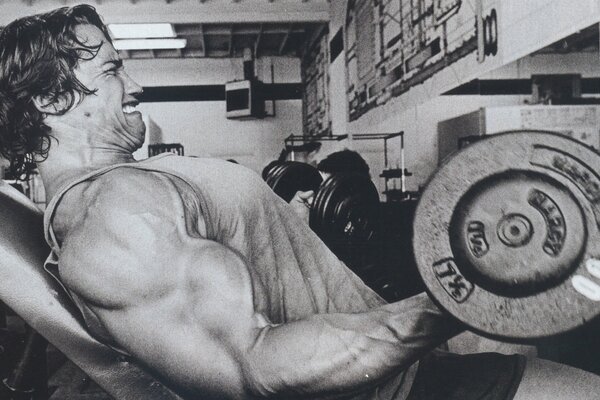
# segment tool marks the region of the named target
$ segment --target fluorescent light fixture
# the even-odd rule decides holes
[[[108,28],[112,38],[117,39],[150,38],[174,38],[176,35],[172,24],[168,23],[136,23],[132,24],[108,24]]]
[[[187,44],[187,39],[124,39],[122,40],[114,40],[113,45],[116,50],[129,50],[152,49],[179,49],[184,48]]]

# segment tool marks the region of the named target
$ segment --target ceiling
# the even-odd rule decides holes
[[[87,0],[86,2],[94,6],[107,24],[114,23],[138,23],[167,22],[173,24],[177,37],[187,39],[187,45],[184,49],[162,50],[139,50],[119,51],[124,59],[186,58],[208,57],[212,58],[241,57],[245,48],[250,48],[256,57],[265,56],[298,56],[304,44],[316,30],[326,25],[329,20],[329,0]],[[81,4],[82,0],[0,0],[0,27],[17,18],[61,7]]]
[[[553,43],[536,52],[536,54],[543,54],[554,53],[563,54],[575,52],[599,52],[599,27],[597,23],[590,26]]]
[[[313,33],[324,24],[320,23],[282,22],[284,23],[220,23],[216,24],[204,23],[173,24],[177,37],[187,39],[187,46],[182,49],[152,50],[136,50],[120,51],[121,57],[134,59],[145,58],[178,58],[211,57],[215,58],[228,57],[242,57],[245,48],[251,49],[255,57],[268,56],[299,56],[304,43],[311,37]]]

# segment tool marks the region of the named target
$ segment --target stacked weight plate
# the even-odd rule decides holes
[[[322,179],[317,169],[306,163],[287,161],[271,168],[266,176],[265,181],[273,190],[277,194],[287,202],[291,200],[297,191],[305,191],[312,190],[317,191],[322,181]]]

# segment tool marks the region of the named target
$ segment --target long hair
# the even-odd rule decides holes
[[[99,28],[110,43],[108,31],[93,7],[86,5],[80,5],[73,7],[63,7],[47,13],[25,17],[12,22],[0,31],[0,155],[10,161],[12,173],[18,177],[28,176],[35,167],[34,160],[44,160],[47,156],[51,143],[51,128],[44,123],[44,115],[35,105],[34,98],[42,99],[45,104],[53,104],[59,101],[65,105],[56,110],[57,115],[64,114],[86,95],[93,94],[94,90],[87,89],[76,77],[74,71],[80,60],[88,60],[95,57],[101,45],[89,46],[79,40],[74,32],[77,25],[90,24]]]

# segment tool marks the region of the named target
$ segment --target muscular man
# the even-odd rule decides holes
[[[165,154],[137,163],[131,153],[143,143],[144,127],[140,113],[135,110],[141,87],[128,76],[97,13],[90,6],[77,6],[14,21],[0,32],[0,144],[2,154],[25,173],[31,159],[36,160],[50,200],[45,215],[46,237],[52,249],[47,268],[58,265],[57,277],[63,282],[83,315],[91,335],[136,359],[177,392],[189,398],[312,398],[333,397],[360,399],[429,399],[510,398],[516,390],[516,398],[583,398],[600,388],[598,378],[573,369],[541,361],[528,364],[524,371],[522,358],[483,354],[472,358],[429,353],[431,349],[461,330],[461,325],[437,309],[424,294],[395,304],[386,304],[335,258],[298,218],[252,171],[225,161],[183,157]]]

